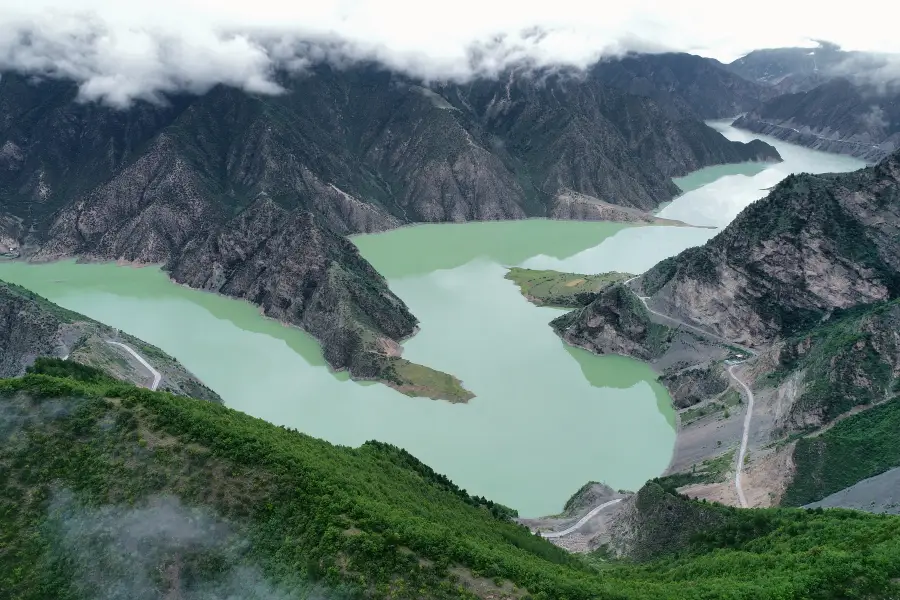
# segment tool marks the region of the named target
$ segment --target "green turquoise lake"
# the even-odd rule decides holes
[[[570,495],[588,480],[603,481],[618,489],[635,489],[667,468],[675,439],[674,416],[668,395],[647,365],[622,357],[599,357],[563,344],[547,325],[560,310],[532,306],[504,276],[508,266],[521,266],[590,273],[614,270],[638,273],[688,247],[705,242],[747,205],[790,172],[851,170],[864,165],[853,159],[820,153],[766,138],[786,159],[779,165],[735,165],[706,169],[677,181],[685,193],[659,211],[659,215],[709,227],[628,227],[607,223],[583,223],[540,220],[415,226],[353,240],[420,320],[421,332],[404,343],[404,357],[456,375],[477,396],[466,405],[408,397],[380,384],[355,382],[327,368],[317,343],[303,332],[262,317],[252,304],[177,286],[158,268],[134,268],[105,264],[0,262],[0,278],[23,285],[63,306],[132,333],[173,355],[224,398],[227,406],[335,443],[356,446],[372,438],[401,446],[467,490],[513,507],[526,517],[557,513]],[[730,139],[748,139],[752,136],[721,122],[712,124]]]
[[[0,263],[0,277],[32,289],[59,304],[132,333],[172,354],[222,396],[228,406],[336,443],[356,446],[372,438],[401,446],[469,491],[517,508],[524,517],[558,513],[567,498],[588,480],[606,481],[614,487],[634,489],[667,468],[674,441],[674,418],[668,395],[645,364],[622,357],[599,357],[565,345],[547,325],[561,311],[531,305],[505,277],[506,269],[540,253],[561,259],[598,244],[621,229],[621,225],[533,221],[413,227],[354,240],[421,321],[421,332],[404,344],[404,357],[457,375],[476,396],[466,405],[408,397],[380,384],[354,382],[327,369],[317,343],[303,332],[264,318],[248,303],[189,289],[172,283],[160,269],[65,262],[37,265],[15,262]]]

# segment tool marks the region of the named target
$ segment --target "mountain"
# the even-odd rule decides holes
[[[4,551],[0,555],[0,585],[12,598],[56,598],[106,600],[116,598],[410,598],[683,599],[732,597],[805,597],[811,589],[822,597],[886,597],[896,593],[900,567],[899,518],[844,511],[777,509],[749,511],[697,502],[676,495],[656,481],[625,499],[603,548],[579,559],[513,522],[514,511],[467,492],[399,448],[373,441],[356,448],[332,445],[219,405],[126,386],[71,362],[47,360],[23,378],[0,380],[0,476],[0,522]]]
[[[598,82],[555,73],[542,78],[511,74],[507,80],[425,88],[399,75],[365,65],[336,70],[322,65],[309,74],[281,77],[286,94],[259,97],[220,85],[202,96],[175,96],[162,106],[141,102],[121,111],[78,101],[75,84],[3,74],[0,87],[0,253],[45,261],[69,256],[163,264],[177,282],[250,300],[271,316],[306,329],[321,342],[330,365],[359,377],[383,379],[412,394],[463,399],[471,395],[443,374],[398,360],[399,342],[415,332],[416,319],[343,235],[389,229],[410,222],[486,220],[591,213],[570,205],[578,197],[649,211],[679,192],[670,179],[706,165],[749,160],[780,160],[772,146],[731,142],[696,119]],[[450,382],[448,388],[422,392],[422,381],[408,379],[413,372]]]
[[[631,284],[608,287],[588,304],[553,321],[552,326],[565,341],[600,354],[619,353],[651,362],[679,408],[679,432],[667,485],[688,495],[737,504],[734,477],[736,447],[745,445],[749,453],[742,464],[744,488],[750,506],[806,505],[900,465],[893,438],[900,408],[900,311],[900,150],[874,166],[850,173],[790,176],[774,187],[766,197],[750,205],[727,227],[707,243],[660,262]],[[745,421],[747,393],[743,384],[756,396],[749,420]]]
[[[835,78],[808,91],[780,96],[762,104],[737,119],[733,124],[738,127],[816,149],[852,155],[874,163],[900,147],[900,88],[893,86],[879,86],[853,83],[845,78]]]
[[[222,399],[190,373],[176,360],[150,344],[76,313],[66,310],[19,286],[0,281],[0,377],[20,376],[41,357],[65,357],[70,361],[99,368],[108,375],[118,379],[149,387],[153,381],[152,373],[122,346],[127,346],[147,359],[162,376],[157,388],[173,393],[218,402]]]
[[[858,82],[886,81],[884,68],[896,59],[896,55],[844,50],[836,44],[825,41],[817,41],[818,46],[805,48],[793,47],[755,50],[723,67],[750,81],[771,87],[776,94],[796,93],[810,90],[836,77],[849,77]]]
[[[702,247],[692,248],[656,265],[641,277],[643,289],[651,296],[650,303],[665,313],[697,325],[727,339],[760,347],[827,316],[832,311],[886,300],[900,296],[900,150],[877,165],[851,173],[815,175],[806,174],[792,175],[781,182],[764,198],[750,205],[725,229]]]
[[[607,85],[619,87],[629,93],[649,97],[661,105],[674,107],[682,113],[693,116],[700,120],[727,118],[752,109],[762,102],[774,97],[778,92],[771,86],[742,77],[718,61],[685,53],[663,53],[659,54],[636,54],[617,59],[605,60],[598,63],[591,69],[591,75]]]

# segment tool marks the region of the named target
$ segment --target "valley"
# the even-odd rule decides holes
[[[596,273],[619,270],[638,274],[659,261],[714,236],[716,228],[533,220],[420,225],[351,238],[365,260],[372,264],[419,321],[419,332],[402,343],[403,358],[458,378],[465,390],[475,395],[458,404],[406,396],[380,384],[353,381],[329,368],[315,340],[299,330],[265,318],[248,304],[175,285],[157,268],[59,262],[46,264],[0,263],[0,278],[23,285],[62,305],[144,338],[174,354],[214,390],[221,390],[225,405],[336,443],[356,446],[372,438],[402,446],[468,490],[516,508],[524,517],[554,514],[571,492],[588,480],[603,480],[617,489],[633,489],[665,471],[676,441],[671,401],[648,367],[623,357],[599,357],[561,343],[546,324],[560,314],[559,308],[530,306],[507,276],[507,267],[545,265],[561,270]],[[713,167],[678,181],[690,190],[661,210],[712,227],[725,225],[727,216],[765,193],[762,189],[794,169],[833,170],[860,164],[850,159],[814,152],[772,140],[789,161],[763,169],[757,164]],[[747,134],[713,122],[729,138],[747,139]],[[643,242],[646,234],[654,236],[652,246]],[[588,270],[567,268],[589,264]]]
[[[91,12],[59,7],[53,24],[31,7],[0,9],[0,134],[0,596],[14,600],[313,600],[796,600],[897,597],[900,592],[900,244],[899,55],[794,35],[810,24],[788,17],[765,24],[768,36],[798,45],[759,50],[760,29],[713,35],[687,22],[696,15],[659,5],[651,20],[633,7],[585,7],[561,30],[555,4],[496,11],[457,6],[434,32],[411,5],[386,23],[391,5],[254,6],[252,17],[228,23],[242,6],[220,5],[214,18],[196,3],[183,3],[176,22],[95,1]],[[760,17],[744,9],[742,25]]]
[[[514,507],[523,515],[535,516],[556,512],[567,497],[585,481],[599,477],[631,489],[666,469],[675,435],[669,398],[648,367],[625,357],[597,357],[563,344],[547,325],[560,309],[536,307],[523,300],[516,286],[504,278],[506,261],[520,262],[537,253],[565,255],[600,242],[622,230],[617,224],[526,221],[408,228],[355,241],[422,322],[418,334],[403,343],[403,357],[457,376],[476,396],[462,404],[405,395],[377,382],[358,382],[329,369],[315,340],[300,330],[263,317],[255,306],[173,284],[156,268],[62,262],[37,265],[0,263],[0,279],[21,283],[61,305],[99,319],[168,350],[222,397],[226,406],[334,443],[355,447],[373,438],[403,447],[468,491]],[[617,448],[640,448],[623,458]]]

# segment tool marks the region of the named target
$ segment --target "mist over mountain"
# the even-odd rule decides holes
[[[872,93],[881,94],[900,91],[900,53],[843,50],[838,44],[817,39],[815,47],[792,47],[755,50],[724,66],[728,69],[746,79],[771,87],[776,93],[771,95],[806,92],[836,78],[843,78],[857,85],[872,88]]]

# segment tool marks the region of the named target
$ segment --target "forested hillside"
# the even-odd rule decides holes
[[[651,483],[638,494],[620,541],[632,558],[609,562],[572,556],[509,520],[510,510],[469,495],[401,450],[373,442],[354,449],[332,445],[213,404],[140,389],[115,381],[92,369],[50,359],[39,361],[26,377],[0,381],[0,543],[0,585],[12,599],[77,598],[212,597],[299,598],[311,593],[319,597],[422,598],[478,597],[485,598],[786,598],[883,597],[894,591],[900,572],[900,518],[839,511],[765,510],[742,511],[684,500]]]

